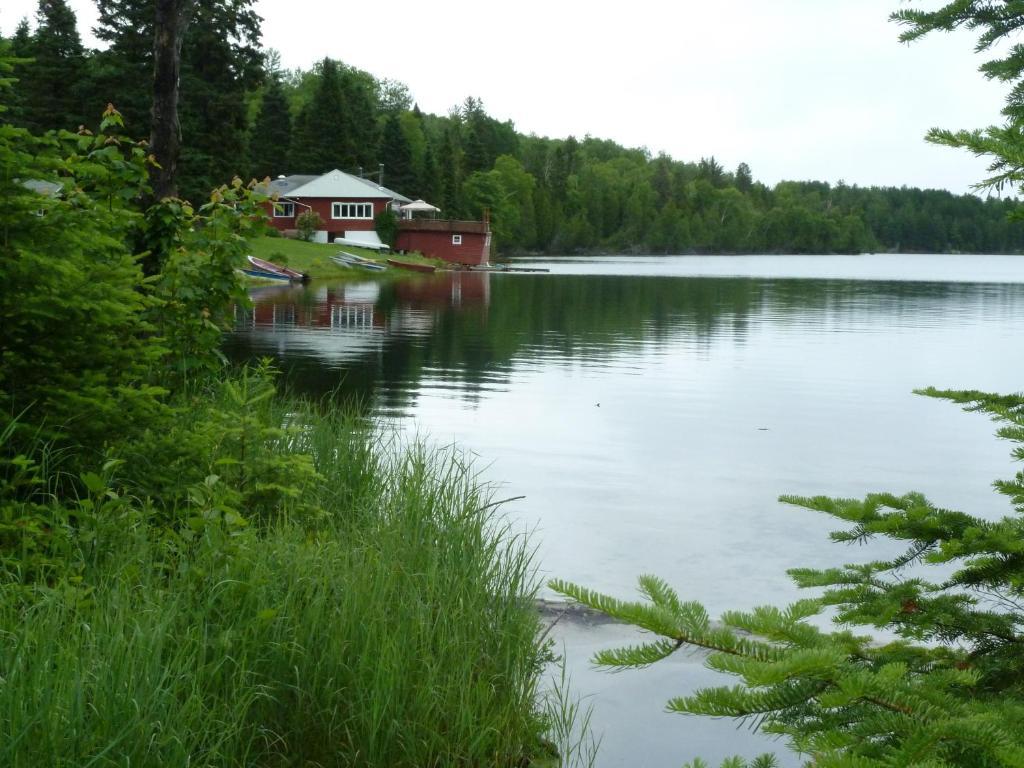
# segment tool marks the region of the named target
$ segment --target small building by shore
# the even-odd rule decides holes
[[[490,255],[491,234],[488,221],[469,221],[438,219],[413,219],[400,219],[395,247],[400,251],[417,251],[426,256],[442,259],[451,263],[474,266],[488,263]]]
[[[452,263],[473,266],[487,263],[490,256],[491,235],[489,221],[468,221],[434,218],[440,209],[421,200],[415,201],[374,181],[334,169],[322,175],[302,175],[280,176],[257,189],[272,198],[265,207],[271,225],[287,237],[297,237],[297,219],[305,210],[317,213],[321,223],[313,238],[318,242],[386,249],[376,231],[376,218],[387,210],[399,217],[395,250],[414,251]],[[416,218],[416,213],[428,213],[432,218]]]

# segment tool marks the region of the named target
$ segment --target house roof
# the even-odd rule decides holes
[[[296,175],[279,178],[271,181],[269,185],[262,190],[269,194],[277,193],[281,197],[328,198],[352,198],[397,200],[404,203],[410,202],[410,199],[394,191],[378,185],[374,182],[335,169],[319,176]]]
[[[315,175],[292,175],[271,180],[268,185],[261,184],[256,188],[262,193],[271,195],[275,193],[281,196],[290,195],[293,190],[319,177]]]
[[[375,190],[384,193],[390,198],[398,201],[404,204],[411,202],[411,199],[395,191],[382,186],[380,186],[371,180],[358,177],[352,177],[354,178]]]

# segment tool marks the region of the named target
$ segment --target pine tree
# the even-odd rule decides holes
[[[183,195],[196,199],[204,198],[212,188],[248,171],[246,94],[255,87],[261,77],[260,18],[252,8],[255,0],[192,0],[186,5],[190,11],[181,50],[179,109],[182,139],[180,186]],[[153,92],[153,60],[155,0],[140,3],[129,0],[97,0],[99,20],[96,35],[110,45],[95,56],[94,66],[96,97],[116,104],[133,132],[145,133],[150,129]]]
[[[94,30],[96,37],[107,44],[106,49],[100,51],[93,57],[92,66],[93,71],[92,98],[103,103],[113,103],[122,115],[126,124],[134,135],[149,135],[151,117],[153,72],[153,26],[155,10],[153,1],[137,2],[130,0],[96,0],[98,22]]]
[[[384,125],[379,154],[380,162],[384,163],[385,177],[385,185],[394,190],[408,195],[413,193],[414,189],[418,186],[412,162],[411,152],[400,122],[399,116],[393,114],[387,118]]]
[[[14,67],[14,76],[9,90],[6,96],[7,101],[4,118],[12,124],[21,127],[25,127],[24,110],[24,97],[22,90],[25,86],[24,74],[25,64]],[[33,56],[32,47],[32,36],[27,18],[22,18],[18,24],[14,34],[9,41],[9,48],[10,56],[14,59],[28,59]]]
[[[741,162],[738,166],[735,175],[735,184],[737,189],[744,194],[748,194],[753,186],[753,179],[750,167],[745,162]]]
[[[439,169],[440,177],[440,206],[448,218],[457,218],[461,212],[461,177],[459,171],[456,142],[453,131],[450,126],[445,134],[440,151]]]
[[[343,65],[339,71],[339,76],[344,112],[346,116],[346,128],[342,135],[345,147],[346,165],[354,165],[367,169],[374,168],[382,160],[378,158],[378,148],[380,141],[376,93],[378,85],[373,76],[368,73]]]
[[[41,132],[53,129],[74,130],[86,121],[83,99],[86,67],[85,54],[78,32],[75,14],[63,0],[40,0],[37,12],[37,26],[24,53],[34,58],[34,62],[21,68],[19,88],[19,108],[22,125],[35,132]],[[16,46],[25,47],[24,31]],[[97,116],[103,107],[97,106],[95,111]]]
[[[265,87],[259,109],[250,135],[250,147],[252,175],[258,179],[290,172],[289,152],[292,133],[292,123],[287,100],[278,77],[270,76]]]
[[[417,186],[417,196],[436,205],[442,200],[441,186],[437,164],[432,144],[428,141],[424,149],[423,164],[419,182]]]
[[[249,176],[247,96],[262,79],[262,54],[259,48],[261,34],[260,18],[253,9],[256,0],[196,0],[194,15],[182,50],[182,111],[181,116],[183,143],[181,170],[183,195],[194,200],[205,199],[216,186],[230,182],[233,176]]]
[[[1008,122],[1002,126],[992,126],[982,130],[958,130],[932,129],[925,138],[932,143],[966,149],[973,154],[993,158],[989,170],[993,175],[974,186],[979,189],[1001,189],[1006,185],[1024,185],[1024,70],[1024,60],[1017,46],[1007,46],[1007,54],[1001,58],[994,58],[981,65],[980,70],[987,78],[1014,84],[1003,110]],[[903,9],[894,12],[890,18],[907,28],[900,36],[901,42],[913,42],[935,31],[952,31],[962,28],[981,31],[975,50],[979,52],[991,50],[1007,38],[1015,39],[1024,27],[1024,10],[1016,2],[994,3],[989,0],[956,0],[934,11]]]
[[[350,167],[354,160],[348,152],[346,132],[349,126],[348,116],[343,107],[343,100],[337,62],[326,57],[321,64],[319,74],[311,101],[304,106],[298,118],[292,148],[291,164],[293,173],[321,174],[334,168],[343,169]]]

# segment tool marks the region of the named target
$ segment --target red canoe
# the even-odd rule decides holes
[[[404,262],[392,259],[386,259],[387,263],[397,268],[426,273],[432,273],[436,271],[435,265]]]

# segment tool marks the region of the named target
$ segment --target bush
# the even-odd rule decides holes
[[[316,232],[323,228],[324,223],[320,217],[315,211],[308,210],[300,214],[296,220],[296,225],[299,239],[306,241],[312,241]]]
[[[398,218],[396,214],[389,209],[385,209],[375,217],[375,230],[381,241],[394,248],[397,237],[398,229]]]
[[[7,444],[8,449],[39,438],[61,445],[74,444],[100,449],[110,435],[129,435],[163,417],[162,395],[154,376],[168,350],[155,335],[149,314],[158,303],[146,288],[138,261],[126,244],[140,219],[131,202],[146,188],[145,151],[121,137],[122,119],[111,107],[105,114],[97,136],[54,132],[41,139],[7,125],[0,132],[0,165],[9,170],[0,177],[0,227],[5,234],[0,270],[0,410],[16,427]],[[20,178],[59,184],[59,193],[45,196],[21,184]]]

